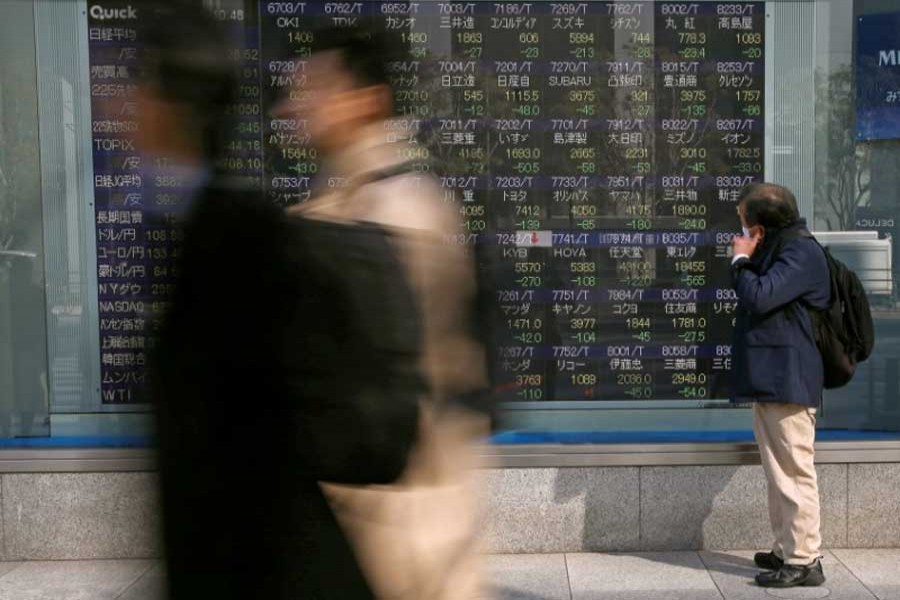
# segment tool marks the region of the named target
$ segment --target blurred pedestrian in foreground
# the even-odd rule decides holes
[[[354,224],[372,223],[390,232],[422,317],[423,349],[418,363],[428,388],[422,400],[419,440],[407,470],[397,484],[388,486],[324,486],[338,517],[354,544],[364,570],[377,597],[416,600],[484,597],[480,588],[477,547],[478,519],[474,481],[475,441],[487,433],[487,417],[457,401],[486,387],[484,349],[471,333],[471,311],[477,288],[472,262],[462,247],[445,241],[461,231],[458,206],[444,200],[436,178],[412,170],[409,134],[393,120],[393,96],[387,72],[389,60],[400,57],[386,34],[349,29],[327,29],[316,32],[312,57],[307,61],[305,82],[295,90],[295,101],[286,103],[280,111],[307,121],[312,140],[325,158],[319,181],[344,181],[346,185],[319,189],[311,200],[292,209],[290,214],[303,219]]]
[[[236,84],[225,37],[205,11],[188,3],[167,3],[158,6],[160,16],[145,37],[146,76],[138,91],[142,149],[178,162],[192,198],[179,255],[177,285],[161,329],[155,354],[154,391],[157,397],[165,553],[171,600],[189,599],[366,598],[373,596],[317,482],[324,479],[359,484],[392,482],[403,470],[416,435],[419,419],[417,378],[409,375],[385,403],[373,388],[384,389],[368,365],[384,363],[366,344],[365,330],[347,290],[337,286],[310,240],[325,241],[334,232],[291,221],[256,189],[248,188],[215,169],[221,131],[228,130],[226,115]],[[410,326],[396,333],[393,346],[415,358],[419,335],[411,290],[368,287],[373,305],[396,323],[398,311],[410,317]],[[399,262],[376,237],[368,247],[382,269],[399,271]]]
[[[832,290],[825,254],[807,230],[805,220],[800,218],[793,193],[775,184],[754,184],[743,190],[738,207],[744,234],[735,238],[732,277],[739,302],[734,337],[733,400],[753,403],[753,427],[767,481],[770,519],[775,540],[771,552],[756,554],[755,563],[766,572],[755,577],[758,584],[765,587],[819,586],[825,581],[820,560],[820,507],[814,456],[816,412],[823,395],[823,364],[816,342],[809,309],[827,308]]]

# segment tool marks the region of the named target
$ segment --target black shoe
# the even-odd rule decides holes
[[[773,552],[763,553],[761,552],[754,555],[754,562],[759,568],[770,571],[778,571],[784,564],[784,560]]]
[[[820,559],[808,566],[784,564],[778,571],[762,573],[756,576],[756,582],[760,587],[783,588],[802,586],[813,587],[822,585],[825,581],[824,575]]]

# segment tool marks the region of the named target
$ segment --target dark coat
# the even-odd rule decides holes
[[[347,331],[347,309],[320,265],[310,258],[311,249],[297,225],[257,192],[208,189],[195,203],[185,228],[176,289],[160,334],[154,370],[157,397],[165,548],[171,599],[371,598],[369,591],[350,548],[317,484],[321,480],[360,484],[392,482],[402,471],[416,435],[418,408],[413,398],[400,398],[388,408],[361,401],[372,383],[359,375],[366,358],[354,355],[354,338]]]
[[[781,402],[816,407],[820,404],[823,390],[823,366],[821,356],[816,346],[809,308],[820,309],[827,307],[830,297],[830,277],[824,252],[813,239],[798,237],[797,233],[807,227],[802,219],[793,227],[780,231],[771,231],[752,259],[740,259],[731,266],[732,280],[738,299],[733,345],[732,402]]]

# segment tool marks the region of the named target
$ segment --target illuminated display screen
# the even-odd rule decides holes
[[[727,396],[731,330],[736,303],[727,274],[731,238],[739,227],[735,210],[739,188],[763,178],[764,2],[310,2],[238,0],[216,3],[215,14],[233,27],[242,70],[238,102],[230,109],[235,120],[221,167],[261,188],[268,200],[285,206],[308,198],[322,163],[299,121],[270,117],[272,103],[306,76],[304,63],[319,26],[369,24],[397,31],[409,53],[390,65],[402,129],[418,132],[409,157],[416,168],[440,178],[448,198],[457,202],[466,234],[453,242],[475,245],[491,260],[498,312],[494,361],[505,401],[703,400]],[[154,18],[122,1],[88,5],[88,15],[103,402],[140,403],[154,316],[159,314],[172,285],[179,234],[175,222],[196,188],[168,168],[168,157],[154,157],[151,164],[136,151],[134,139],[141,105],[132,99],[142,55],[142,25]]]

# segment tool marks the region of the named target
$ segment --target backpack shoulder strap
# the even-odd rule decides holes
[[[377,183],[414,172],[413,163],[405,161],[400,163],[383,168],[363,173],[352,179],[347,187],[343,192],[349,197],[355,194],[365,187],[369,185]],[[366,215],[362,220],[366,220],[369,215]]]
[[[810,239],[816,243],[822,251],[830,268],[829,253],[826,247],[822,245],[808,229],[804,228],[785,232],[778,241],[778,244],[774,252],[776,257],[788,243],[798,239]],[[803,298],[800,298],[791,304],[792,309],[802,307],[807,310],[815,325],[816,321],[821,318],[821,314],[829,309],[819,309],[812,306]],[[833,297],[834,283],[831,283]],[[829,281],[832,281],[832,276],[829,274]]]
[[[407,174],[414,172],[414,167],[413,162],[405,161],[394,165],[368,173],[362,176],[361,181],[362,185],[373,183],[387,179]]]
[[[805,229],[799,229],[787,231],[781,234],[777,242],[777,245],[772,253],[773,259],[777,258],[787,244],[798,239],[811,239],[818,245],[824,249],[815,237],[809,230],[804,228]]]
[[[779,240],[779,249],[790,242],[799,239],[812,239],[818,243],[815,237],[805,228],[803,229],[797,229],[786,231],[782,234]]]
[[[365,172],[353,178],[350,182],[349,189],[352,193],[365,186],[414,172],[414,166],[412,162],[405,161],[403,162],[380,169]]]

